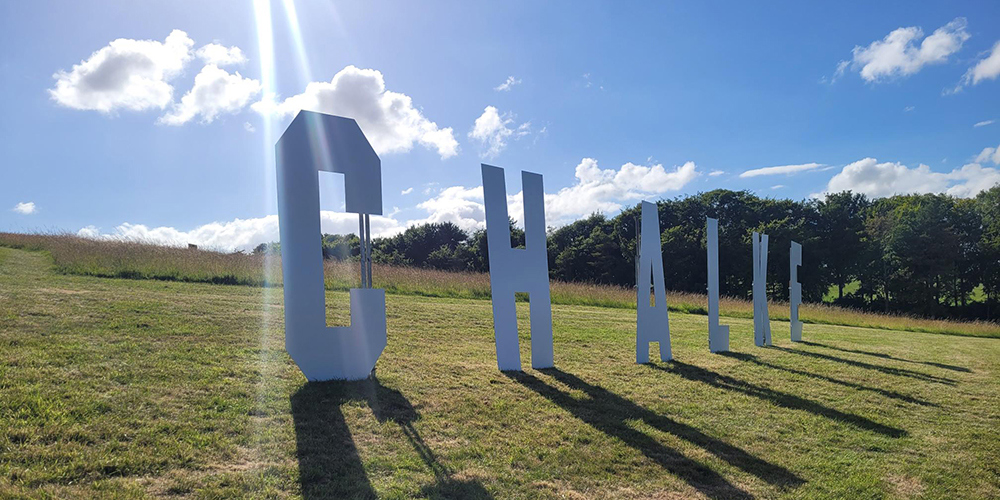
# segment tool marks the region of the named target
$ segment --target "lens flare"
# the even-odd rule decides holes
[[[253,5],[263,99],[273,99],[275,94],[274,73],[274,43],[270,5],[268,0],[254,0]],[[277,300],[276,289],[266,285],[262,290],[258,369],[260,379],[257,384],[257,405],[261,407],[266,405],[265,399],[268,392],[267,381],[275,379],[272,372],[278,367],[270,360],[281,359],[270,353],[278,351],[270,348],[268,332],[274,323],[271,317],[272,305]],[[276,198],[274,143],[274,120],[269,113],[261,113],[262,122],[262,158],[264,186],[262,201],[264,213],[276,213]],[[269,251],[264,253],[264,272],[265,278],[276,275],[278,262]],[[262,441],[266,435],[261,421],[252,424],[258,452],[264,448]]]
[[[282,4],[286,15],[290,34],[295,46],[295,50],[298,66],[299,75],[302,81],[303,86],[312,81],[312,75],[304,43],[294,0],[282,0]]]

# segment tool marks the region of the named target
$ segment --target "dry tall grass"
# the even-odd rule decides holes
[[[267,285],[280,285],[280,267],[266,270],[261,256],[162,246],[134,240],[96,240],[65,234],[52,235],[40,234],[0,233],[0,245],[16,248],[45,251],[51,255],[57,270],[63,273],[120,278],[169,280],[262,286]]]
[[[160,246],[140,241],[88,239],[66,234],[50,235],[42,234],[0,233],[0,246],[49,252],[57,270],[64,273],[119,278],[169,280],[257,286],[282,286],[280,257]],[[803,304],[799,314],[803,322],[810,323],[1000,338],[1000,324],[989,322],[963,322],[864,312],[822,304]],[[478,299],[488,299],[490,295],[489,274],[452,272],[428,269],[374,264],[374,286],[395,294]],[[637,300],[633,289],[613,286],[553,281],[551,285],[551,301],[557,304],[634,308]],[[360,284],[357,262],[325,261],[324,274],[326,289],[345,290]],[[670,310],[695,314],[707,314],[706,295],[668,291],[667,301]],[[752,318],[753,310],[751,301],[739,298],[725,297],[720,302],[720,314],[727,317]],[[771,319],[788,320],[788,303],[771,302],[770,315]]]

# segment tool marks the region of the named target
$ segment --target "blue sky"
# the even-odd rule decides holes
[[[749,189],[765,197],[801,199],[847,188],[881,197],[898,192],[945,192],[967,197],[1000,181],[1000,4],[993,2],[910,3],[830,2],[723,3],[509,2],[501,5],[472,2],[286,2],[159,2],[92,4],[57,2],[5,2],[0,5],[0,135],[5,183],[0,183],[0,230],[79,232],[84,235],[141,237],[174,244],[194,243],[222,248],[244,248],[277,238],[272,146],[297,109],[304,108],[355,117],[382,157],[384,214],[372,223],[376,234],[391,234],[417,222],[450,220],[470,229],[483,225],[480,161],[506,167],[512,215],[519,214],[519,169],[544,173],[548,224],[558,225],[599,210],[613,216],[621,206],[718,188]],[[336,181],[324,185],[324,231],[352,231],[356,218],[340,213]]]

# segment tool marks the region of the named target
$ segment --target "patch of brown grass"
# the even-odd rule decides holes
[[[902,498],[915,498],[921,496],[926,488],[920,478],[897,474],[891,474],[886,479],[887,483],[893,486],[895,496]]]

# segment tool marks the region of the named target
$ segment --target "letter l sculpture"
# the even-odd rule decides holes
[[[729,350],[729,325],[720,325],[719,316],[720,289],[719,280],[718,219],[707,218],[707,227],[706,231],[707,263],[708,320],[710,352],[723,352]]]

